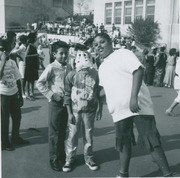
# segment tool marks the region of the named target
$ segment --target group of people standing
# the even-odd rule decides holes
[[[98,70],[94,68],[92,59],[87,47],[84,45],[75,46],[76,56],[74,62],[74,66],[69,65],[68,60],[69,45],[65,42],[61,41],[57,41],[53,43],[52,54],[55,60],[46,67],[40,77],[38,75],[38,57],[37,50],[34,44],[36,40],[36,33],[30,33],[28,36],[28,45],[25,52],[25,66],[24,79],[31,84],[31,94],[29,89],[28,97],[34,98],[34,81],[37,80],[37,89],[49,100],[49,155],[51,168],[56,171],[62,171],[67,172],[72,171],[75,159],[78,142],[78,134],[81,126],[83,131],[84,149],[84,155],[85,163],[90,169],[94,171],[99,169],[93,154],[93,135],[95,118],[100,120],[102,116],[103,103],[101,94],[103,89],[109,111],[112,116],[115,127],[115,133],[116,141],[115,146],[119,153],[120,167],[119,165],[118,177],[129,177],[129,167],[131,155],[132,144],[135,144],[133,129],[133,124],[136,125],[141,143],[147,148],[164,176],[173,176],[170,169],[160,141],[160,135],[157,128],[153,109],[153,105],[148,88],[143,81],[143,66],[135,55],[129,49],[119,49],[114,51],[111,39],[109,35],[103,32],[98,34],[93,38],[92,43],[95,53],[98,54],[100,65]],[[13,63],[12,69],[13,81],[13,85],[16,89],[13,94],[22,101],[22,95],[20,83],[18,81],[18,90],[15,82],[20,80],[21,76],[17,67],[14,67],[15,63],[11,58],[10,53],[6,53],[7,49],[0,42],[1,48],[1,64],[1,86],[8,89],[13,87],[4,79],[9,79],[4,69],[9,62]],[[9,121],[9,115],[11,111],[5,111],[5,105],[1,105],[1,110],[4,115],[2,115],[4,123],[1,120],[1,128],[5,127],[6,118]],[[8,150],[10,144],[3,141],[3,149]],[[5,131],[3,136],[8,140],[8,130]],[[150,78],[146,77],[145,82],[150,85],[154,83],[148,83]],[[9,58],[8,62],[4,59],[7,57]],[[1,91],[1,96],[6,94]],[[148,71],[146,64],[146,75]],[[19,112],[21,105],[18,105]],[[154,59],[153,66],[156,61]],[[28,70],[25,69],[29,66]]]
[[[164,45],[159,48],[159,51],[157,47],[153,47],[152,46],[150,54],[149,51],[146,49],[145,48],[143,52],[143,56],[144,58],[143,63],[145,67],[145,73],[144,80],[146,84],[146,85],[150,86],[152,85],[156,87],[161,87],[166,86],[164,87],[172,88],[174,85],[175,69],[176,63],[176,59],[179,55],[179,52],[174,48],[173,48],[169,50],[169,54],[167,55],[165,51],[166,50],[166,46]]]

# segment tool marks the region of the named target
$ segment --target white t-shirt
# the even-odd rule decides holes
[[[138,99],[139,105],[141,109],[139,113],[132,113],[129,108],[131,93],[133,77],[133,72],[138,69],[141,65],[141,64],[136,56],[131,51],[124,49],[119,49],[114,52],[104,59],[104,62],[100,65],[99,69],[99,73],[100,85],[104,87],[104,91],[105,91],[108,108],[110,113],[113,117],[113,121],[116,122],[134,115],[154,115],[153,106],[148,88],[146,86],[143,81],[139,92]]]
[[[13,60],[9,59],[10,60],[6,61],[3,72],[2,77],[2,79],[0,81],[0,94],[11,96],[9,95],[13,95],[18,92],[18,90],[16,82],[17,80],[21,79],[21,75],[18,69],[16,64]],[[0,63],[1,65],[1,60]]]

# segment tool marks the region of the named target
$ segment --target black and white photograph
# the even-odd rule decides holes
[[[180,59],[179,55],[180,45],[180,0],[175,0],[0,0],[0,83],[1,127],[0,178],[57,178],[61,177],[74,178],[84,178],[93,177],[97,178],[152,177],[180,177]]]

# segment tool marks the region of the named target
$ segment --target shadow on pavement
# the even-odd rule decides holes
[[[38,110],[40,110],[41,106],[32,106],[34,107],[21,108],[22,115],[23,114],[31,112]]]
[[[180,173],[179,172],[180,168],[180,164],[176,164],[178,165],[170,166],[170,168],[173,174],[173,177],[180,177]],[[156,171],[145,175],[142,177],[156,177],[159,176],[157,177],[162,176],[162,174],[159,170]]]
[[[37,144],[43,144],[48,143],[48,128],[46,127],[44,128],[31,128],[24,130],[20,130],[20,136],[24,139],[30,142],[31,143],[24,145],[20,145],[16,147],[21,147]]]

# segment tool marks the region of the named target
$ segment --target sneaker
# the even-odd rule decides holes
[[[94,171],[99,169],[99,167],[94,160],[95,159],[90,158],[92,159],[89,159],[89,161],[86,161],[86,164],[89,168],[90,169]]]
[[[119,174],[115,177],[118,178],[122,178],[129,177],[128,172],[124,173],[119,172]]]
[[[24,93],[22,96],[25,100],[27,97]]]
[[[172,117],[176,117],[176,114],[169,110],[166,110],[165,114]]]
[[[50,164],[52,169],[56,171],[60,171],[61,169],[59,163],[57,159],[53,160],[50,160]]]
[[[66,162],[62,169],[64,173],[65,172],[70,172],[72,170],[73,162],[72,161],[70,162]]]

